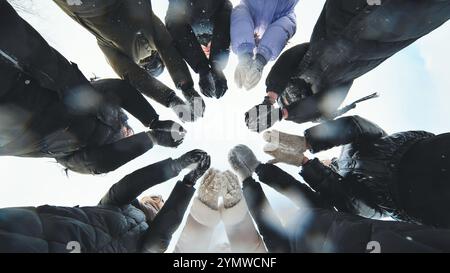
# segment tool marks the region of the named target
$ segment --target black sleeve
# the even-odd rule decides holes
[[[174,95],[174,91],[158,80],[149,74],[132,60],[127,56],[116,49],[100,44],[98,45],[105,55],[109,63],[113,69],[121,78],[129,81],[131,85],[135,87],[140,92],[166,107],[169,107],[170,98]]]
[[[224,1],[222,6],[215,14],[213,35],[211,43],[211,47],[210,58],[211,67],[216,71],[220,71],[224,70],[228,62],[230,51],[230,46],[231,40],[230,33],[231,19],[231,15],[233,7],[229,0]]]
[[[77,151],[70,155],[56,160],[72,170],[77,172],[89,174],[101,174],[113,171],[132,160],[148,151],[153,147],[153,143],[145,132],[144,132],[120,140],[116,142],[96,147],[88,147],[81,150]]]
[[[149,102],[127,81],[118,79],[105,79],[92,82],[93,87],[97,90],[101,91],[105,97],[106,100],[124,109],[139,120],[139,121],[148,128],[151,123],[159,118],[158,114],[156,112]]]
[[[277,216],[271,207],[260,184],[256,182],[253,178],[247,178],[243,183],[243,193],[251,215],[255,222],[266,246],[269,252],[274,253],[286,253],[290,252],[290,245],[287,232]]]
[[[122,206],[130,204],[134,200],[143,192],[152,187],[175,177],[181,172],[176,165],[175,161],[171,159],[167,159],[140,169],[124,177],[120,181],[113,185],[99,203],[99,205],[103,205]]]
[[[379,139],[387,134],[378,126],[370,121],[358,116],[349,116],[326,122],[306,130],[304,134],[307,142],[311,148],[311,152],[315,153],[333,148],[337,146],[364,141],[369,141]]]
[[[328,204],[322,199],[318,193],[316,193],[310,188],[276,166],[271,164],[261,164],[256,168],[256,172],[258,176],[260,181],[268,185],[287,197],[295,203],[300,207],[307,206],[314,208],[330,208],[329,204]]]
[[[0,1],[0,41],[0,60],[3,60],[19,69],[40,83],[38,84],[47,89],[57,92],[61,99],[66,93],[75,87],[87,86],[83,88],[91,88],[89,82],[83,75],[76,65],[71,63],[66,59],[57,51],[49,45],[35,29],[19,16],[12,6],[6,1]]]
[[[337,112],[339,107],[345,99],[353,83],[354,82],[344,83],[344,84],[327,89],[326,90],[312,95],[298,101],[285,107],[288,111],[288,116],[287,120],[292,121],[299,124],[317,120],[321,118],[332,116]]]
[[[154,43],[156,48],[168,71],[176,87],[183,90],[193,87],[194,84],[188,67],[181,55],[176,47],[172,37],[166,27],[157,16],[153,14]]]
[[[266,80],[266,92],[271,91],[276,93],[280,95],[284,92],[287,86],[289,81],[299,65],[303,58],[309,47],[309,43],[305,43],[293,47],[287,50],[280,56],[271,69]]]
[[[188,5],[187,1],[175,1],[169,1],[169,5],[165,20],[167,28],[173,38],[178,50],[193,70],[197,73],[206,73],[210,69],[208,60],[205,55],[197,38],[190,24],[191,19],[193,19],[189,13],[190,8],[184,5]]]
[[[171,194],[160,211],[159,211],[154,220],[149,223],[149,228],[144,238],[141,251],[145,253],[162,253],[166,251],[171,241],[173,233],[177,230],[180,225],[187,210],[189,204],[195,192],[195,187],[190,187],[179,181],[175,186]]]
[[[341,212],[346,212],[355,214],[356,210],[352,201],[353,197],[350,191],[351,183],[330,168],[325,166],[318,159],[308,160],[310,161],[303,165],[300,175],[304,178],[305,182],[325,200]]]

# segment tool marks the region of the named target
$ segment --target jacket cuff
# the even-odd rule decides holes
[[[235,53],[239,56],[247,54],[251,54],[253,56],[255,45],[251,43],[243,43],[237,47],[237,52]]]
[[[257,49],[257,54],[261,55],[266,61],[266,65],[267,63],[267,62],[273,59],[273,54],[271,49],[267,47],[263,46],[259,46]]]
[[[214,210],[209,207],[203,203],[197,198],[195,198],[192,205],[190,213],[193,218],[199,223],[205,226],[210,227],[214,227],[218,225],[221,219],[220,213],[218,210]]]
[[[322,151],[322,146],[321,148],[315,140],[314,137],[312,137],[310,128],[304,131],[304,136],[306,141],[309,145],[310,147],[309,151],[314,154],[314,153],[318,153],[318,152]]]
[[[223,223],[227,226],[232,226],[237,224],[243,221],[245,218],[248,212],[248,207],[243,197],[235,206],[228,208],[224,208],[221,212],[222,219]]]

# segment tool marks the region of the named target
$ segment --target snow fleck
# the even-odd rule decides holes
[[[25,84],[28,85],[29,85],[31,81],[29,80],[25,80]]]
[[[66,0],[67,4],[70,6],[75,6],[73,5],[77,6],[80,6],[84,3],[80,0]]]
[[[409,236],[407,236],[406,239],[410,241],[413,241],[413,238]]]

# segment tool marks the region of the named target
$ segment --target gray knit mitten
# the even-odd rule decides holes
[[[275,130],[270,130],[272,131],[267,131],[263,133],[263,139],[267,142],[271,144],[279,147],[285,150],[291,151],[294,153],[303,153],[307,150],[305,138],[301,136],[293,135],[285,133]]]
[[[228,171],[224,172],[221,174],[223,178],[223,201],[225,209],[227,209],[233,207],[238,203],[241,201],[243,195],[242,193],[242,189],[237,176],[232,172],[228,170]]]
[[[254,154],[251,149],[244,145],[238,145],[232,149],[229,153],[228,159],[230,164],[232,168],[238,175],[241,180],[242,181],[249,177],[251,177],[257,167],[261,162],[257,160],[256,156]]]
[[[218,210],[218,206],[219,198],[223,191],[223,180],[220,171],[214,169],[210,169],[205,175],[199,187],[198,192],[198,199],[204,204],[210,208],[214,210]]]

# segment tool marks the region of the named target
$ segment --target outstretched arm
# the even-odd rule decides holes
[[[138,91],[151,98],[157,102],[167,107],[169,107],[171,96],[175,96],[175,92],[158,80],[150,75],[143,69],[127,56],[116,49],[99,44],[100,49],[102,50],[108,60],[109,63],[117,74],[122,78],[128,80]]]
[[[70,155],[62,158],[57,158],[57,161],[63,165],[76,172],[87,174],[98,174],[107,173],[113,171],[132,160],[143,154],[152,148],[154,144],[148,135],[144,132],[120,140],[116,142],[96,147],[90,147],[77,151]]]
[[[291,77],[302,60],[305,54],[309,48],[309,44],[305,43],[293,47],[287,50],[280,56],[271,69],[266,80],[266,91],[276,93],[278,97],[284,92],[286,88]],[[278,98],[274,98],[275,100]]]
[[[266,197],[260,184],[251,178],[248,178],[243,181],[243,191],[250,213],[252,216],[264,241],[269,252],[273,252],[286,253],[290,252],[290,248],[288,236],[284,227],[270,205]]]
[[[158,120],[159,116],[151,105],[128,81],[117,79],[105,79],[92,82],[92,86],[97,90],[101,91],[105,97],[106,100],[124,109],[139,120],[144,126],[149,127],[153,121]]]
[[[128,175],[112,186],[105,196],[100,201],[99,205],[121,206],[129,204],[143,192],[152,187],[175,177],[179,174],[180,170],[176,165],[176,161],[170,159],[166,159],[138,170]]]
[[[356,142],[376,140],[386,135],[385,131],[371,121],[358,116],[348,116],[324,123],[311,128],[305,131],[305,137],[311,151],[314,153],[330,149],[334,147]]]
[[[166,251],[171,241],[173,233],[177,230],[182,221],[188,206],[195,192],[195,188],[187,185],[180,181],[176,185],[168,199],[153,221],[149,223],[149,229],[144,238],[141,251],[147,253],[162,253]]]
[[[260,181],[268,185],[287,197],[295,203],[300,206],[304,206],[306,205],[315,208],[332,208],[318,193],[314,192],[306,185],[297,180],[293,177],[276,166],[271,164],[260,164],[256,169],[256,173],[258,176]]]

